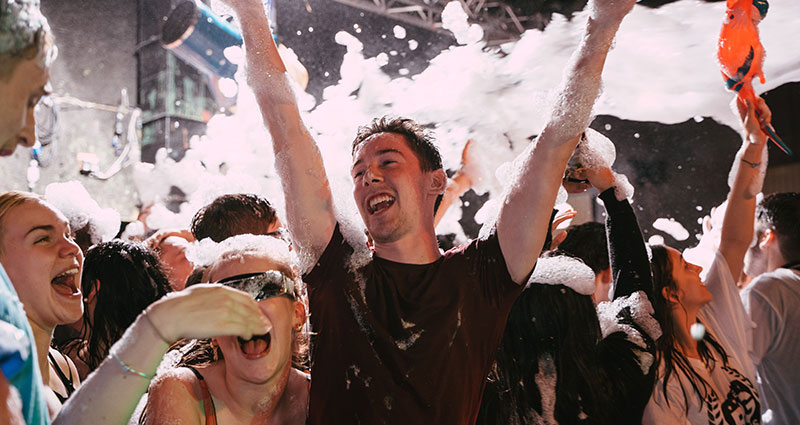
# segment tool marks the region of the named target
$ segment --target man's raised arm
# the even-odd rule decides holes
[[[329,242],[336,224],[331,192],[319,149],[301,118],[286,70],[272,37],[264,7],[260,0],[223,0],[231,6],[240,20],[246,53],[247,80],[254,93],[265,123],[272,137],[276,169],[281,179],[286,201],[287,224],[295,241],[303,249],[320,255]]]
[[[590,0],[587,6],[591,12],[582,40],[569,62],[560,91],[551,116],[538,138],[521,156],[522,162],[514,182],[507,192],[497,222],[498,239],[511,277],[518,283],[522,284],[532,271],[546,235],[548,223],[566,165],[582,133],[590,122],[592,108],[600,90],[602,72],[607,54],[621,21],[634,5],[635,0]]]

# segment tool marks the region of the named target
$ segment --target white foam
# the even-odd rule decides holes
[[[353,33],[336,33],[336,41],[347,48],[340,71],[341,81],[323,91],[323,102],[312,109],[314,102],[298,91],[304,120],[322,151],[330,184],[344,188],[333,195],[337,203],[352,202],[350,173],[350,143],[358,126],[387,113],[411,117],[421,123],[434,123],[446,168],[456,169],[466,138],[473,139],[472,149],[478,160],[471,175],[476,193],[490,193],[490,203],[475,219],[491,228],[506,183],[496,170],[510,162],[529,145],[528,136],[539,134],[553,106],[552,90],[559,85],[563,70],[578,43],[589,11],[578,12],[570,21],[557,13],[544,31],[531,30],[524,33],[519,41],[502,46],[504,55],[498,55],[473,37],[480,27],[469,23],[461,5],[451,2],[443,19],[462,45],[451,47],[429,62],[428,69],[417,75],[392,79],[380,68],[388,62],[388,51],[374,57],[364,57],[364,45]],[[637,5],[622,24],[604,71],[604,90],[592,112],[633,120],[678,123],[704,115],[737,129],[740,122],[727,105],[733,94],[725,90],[714,56],[719,26],[724,16],[725,4],[686,0],[653,9]],[[155,166],[137,165],[134,175],[142,202],[163,203],[172,185],[188,194],[187,202],[178,215],[161,210],[148,224],[157,227],[187,223],[195,211],[218,195],[237,192],[254,192],[279,205],[279,215],[283,213],[283,196],[272,162],[273,156],[269,137],[250,89],[239,74],[239,106],[234,116],[216,116],[209,122],[207,135],[199,139],[181,162],[176,164],[160,152]],[[764,68],[768,84],[754,87],[758,93],[800,78],[800,40],[791,33],[800,19],[800,10],[792,0],[772,0],[768,17],[759,30],[768,55]],[[444,228],[458,227],[455,214],[447,216],[440,225]],[[636,143],[651,143],[643,138]]]
[[[61,183],[50,183],[45,189],[45,199],[61,211],[69,219],[71,231],[76,231],[88,226],[92,244],[97,244],[109,241],[115,237],[119,231],[121,224],[120,214],[112,208],[101,208],[79,181],[69,181]]]
[[[593,271],[584,263],[580,260],[575,258],[562,255],[557,256],[539,258],[535,266],[533,273],[528,281],[528,285],[536,284],[559,285],[567,286],[579,294],[590,295],[594,292],[595,286],[595,276]]]
[[[619,313],[624,309],[629,309],[633,321],[654,341],[660,337],[662,332],[657,321],[653,316],[654,310],[649,300],[643,291],[638,291],[628,296],[618,298],[612,301],[601,302],[596,307],[603,338],[617,332],[623,332],[627,340],[635,344],[643,350],[636,355],[643,374],[648,373],[654,361],[653,355],[644,351],[648,346],[637,329],[628,324],[620,322]]]
[[[665,219],[667,218],[659,218],[655,220],[652,226],[656,229],[666,233],[673,237],[676,241],[681,241],[685,240],[689,238],[689,233],[682,224],[678,222],[673,218]]]
[[[399,25],[395,25],[393,28],[393,34],[395,38],[400,39],[405,39],[407,34],[405,28]]]

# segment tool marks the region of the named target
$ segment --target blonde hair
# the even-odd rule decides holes
[[[0,254],[2,254],[2,247],[3,249],[2,240],[4,235],[3,222],[7,214],[16,207],[28,202],[35,201],[43,201],[43,197],[35,193],[19,191],[11,191],[0,194]]]

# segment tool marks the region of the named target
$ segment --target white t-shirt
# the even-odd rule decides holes
[[[775,271],[758,276],[741,294],[744,305],[756,327],[753,331],[750,355],[757,367],[759,378],[759,387],[763,400],[762,407],[764,424],[800,424],[800,368],[797,363],[800,358],[800,272],[784,268],[780,268]]]
[[[643,424],[760,424],[760,401],[755,386],[755,369],[747,351],[747,347],[751,324],[742,305],[735,282],[723,256],[718,251],[704,282],[713,298],[711,302],[702,308],[697,317],[705,324],[707,333],[711,333],[725,350],[728,356],[728,367],[724,366],[720,358],[716,358],[715,367],[710,371],[700,359],[690,359],[690,363],[712,388],[703,399],[693,389],[688,378],[680,372],[673,371],[666,389],[667,402],[662,381],[657,382],[643,418]],[[681,387],[682,383],[688,402],[688,414]],[[663,363],[659,371],[659,376],[663,376]]]

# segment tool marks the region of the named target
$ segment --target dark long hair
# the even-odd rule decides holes
[[[586,423],[607,423],[607,400],[615,396],[607,387],[609,381],[598,361],[601,357],[598,347],[602,335],[595,308],[590,296],[582,295],[563,285],[531,284],[516,301],[510,313],[498,354],[495,366],[485,390],[477,423],[481,424],[518,423],[533,423],[532,412],[542,415],[542,395],[536,381],[540,359],[548,357],[552,359],[556,375],[554,418],[560,423],[574,423],[585,414]]]
[[[84,328],[81,339],[86,343],[86,351],[81,350],[79,356],[93,371],[106,356],[110,347],[117,341],[145,308],[172,290],[157,258],[144,245],[120,240],[115,240],[94,246],[88,250],[85,257],[81,284],[83,293],[87,295],[96,290],[96,303],[92,318],[84,314]]]
[[[704,378],[697,373],[687,357],[676,347],[674,327],[675,321],[671,313],[671,304],[663,295],[663,288],[667,288],[672,291],[678,291],[677,285],[673,277],[673,264],[669,258],[667,248],[662,245],[651,246],[652,256],[651,264],[654,284],[653,301],[656,316],[662,331],[662,335],[656,342],[656,364],[664,364],[663,376],[658,376],[662,373],[656,367],[656,382],[661,382],[666,402],[669,406],[667,386],[672,374],[682,374],[688,378],[692,388],[701,398],[705,398],[711,388]],[[716,352],[722,360],[723,365],[728,365],[728,354],[710,332],[706,332],[705,337],[698,342],[697,351],[706,368],[713,369],[716,362],[712,350]],[[679,376],[677,376],[683,395],[687,414],[689,405],[687,393]]]

